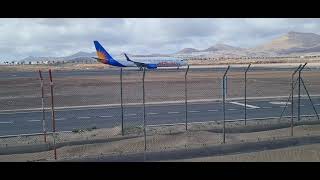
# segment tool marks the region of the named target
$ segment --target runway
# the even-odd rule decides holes
[[[102,128],[109,128],[121,125],[121,110],[120,106],[101,107],[97,106],[87,107],[59,108],[55,111],[56,125],[56,131],[71,131],[75,129],[82,129],[95,127],[99,129]],[[38,133],[42,132],[42,110],[20,110],[4,111],[0,112],[0,136],[21,134]],[[185,103],[166,103],[162,104],[146,104],[146,121],[148,126],[173,124],[180,123],[185,123]],[[247,119],[250,120],[254,119],[279,117],[285,105],[287,98],[262,99],[249,99],[247,102]],[[222,102],[205,102],[200,102],[188,103],[187,113],[189,123],[216,121],[223,120],[223,109]],[[124,127],[137,126],[143,124],[143,107],[140,103],[136,105],[124,105]],[[244,104],[243,100],[228,100],[225,107],[226,113],[226,120],[230,121],[244,119]],[[301,116],[314,115],[310,101],[305,98],[301,98]],[[50,132],[52,129],[51,112],[46,110],[45,116],[47,128]],[[320,97],[312,97],[317,111],[320,112]],[[294,115],[297,115],[297,100],[295,100],[294,108]],[[290,115],[290,103],[284,115]]]
[[[119,75],[120,69],[115,67],[111,67],[106,69],[90,70],[86,70],[64,71],[55,71],[53,75],[55,77],[73,77],[98,76]],[[190,71],[197,72],[225,72],[227,65],[210,65],[204,66],[194,65],[190,65]],[[23,77],[24,78],[35,78],[39,77],[38,72],[0,72],[0,79],[17,78]],[[292,65],[290,66],[280,66],[282,65],[266,67],[259,65],[252,65],[249,71],[292,71],[297,67]],[[185,72],[187,67],[181,67],[178,69],[175,67],[160,67],[155,70],[148,70],[146,71],[169,72]],[[247,66],[248,65],[231,65],[230,71],[235,72],[244,72]],[[139,69],[132,67],[123,68],[124,73],[130,74],[131,73],[136,73]],[[48,79],[48,73],[43,71],[43,76]],[[313,71],[319,71],[320,68],[316,67],[312,67]],[[311,70],[308,66],[305,71]]]

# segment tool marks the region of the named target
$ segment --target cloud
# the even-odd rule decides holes
[[[81,18],[71,19],[54,18],[50,19],[40,18],[31,18],[15,19],[11,18],[9,19],[0,19],[0,52],[2,56],[0,60],[4,58],[21,58],[29,56],[64,56],[81,51],[85,51],[90,52],[94,51],[92,40],[98,40],[113,54],[117,54],[122,52],[135,53],[173,53],[185,47],[190,47],[200,49],[204,49],[217,43],[224,43],[241,47],[253,47],[286,33],[290,31],[320,33],[320,19],[283,19],[265,19],[253,18],[245,19],[241,18],[223,19],[212,18],[212,19],[199,18],[171,19],[167,18],[159,19],[152,18],[138,19],[130,18],[122,19],[118,18],[106,19]]]

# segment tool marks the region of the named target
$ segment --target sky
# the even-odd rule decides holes
[[[320,34],[320,18],[304,19],[262,18],[258,19],[254,18],[222,18],[218,19],[212,18],[207,19],[197,18],[194,19],[190,18],[183,19],[167,18],[162,19],[156,18],[96,18],[78,18],[74,19],[70,18],[51,18],[47,19],[39,18],[24,18],[18,19],[14,18],[4,19],[0,19],[0,60],[4,58],[11,59],[19,59],[31,56],[53,56],[57,57],[70,55],[80,51],[89,52],[95,52],[93,40],[97,40],[112,54],[119,54],[125,52],[131,54],[174,53],[184,48],[188,48],[205,49],[218,43],[222,43],[243,48],[247,48],[254,47],[286,33],[290,31],[301,32],[308,32]]]

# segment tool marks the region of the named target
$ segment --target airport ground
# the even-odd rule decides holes
[[[78,108],[60,109],[55,111],[55,126],[57,131],[69,132],[77,130],[95,128],[111,128],[121,126],[121,109],[119,105],[114,107],[86,107]],[[42,110],[24,110],[22,111],[12,111],[0,112],[0,136],[21,134],[42,133]],[[174,124],[184,124],[186,118],[185,103],[179,103],[173,104],[150,105],[146,105],[146,121],[147,125],[152,126]],[[280,117],[286,102],[286,98],[280,99],[260,99],[248,100],[247,117],[248,120],[257,120],[267,118],[276,118]],[[206,122],[219,121],[223,120],[223,111],[221,102],[204,102],[200,103],[190,103],[188,107],[187,114],[189,123]],[[140,105],[132,105],[124,107],[124,116],[123,121],[125,130],[126,129],[143,125],[143,107]],[[237,120],[244,119],[244,104],[240,101],[234,100],[226,103],[226,120]],[[315,115],[314,111],[308,99],[304,97],[301,101],[300,107],[301,112],[301,116],[306,116]],[[46,112],[45,120],[48,131],[52,130],[51,112]],[[317,111],[320,112],[320,97],[314,97],[313,102]],[[284,111],[283,116],[291,116],[290,105]],[[295,110],[294,115],[296,115],[297,105],[294,105]]]
[[[295,136],[290,136],[291,128],[280,128],[256,131],[258,127],[262,127],[272,122],[249,122],[246,127],[243,123],[236,122],[233,124],[229,122],[227,128],[229,130],[226,135],[226,144],[222,143],[223,134],[221,133],[222,125],[217,123],[209,124],[202,124],[201,130],[197,124],[190,124],[188,133],[185,131],[184,126],[178,125],[171,127],[158,127],[154,133],[155,129],[148,128],[147,145],[147,151],[145,155],[144,150],[144,140],[143,136],[130,136],[120,139],[106,139],[107,133],[106,129],[96,130],[80,133],[69,134],[64,136],[57,136],[57,143],[63,144],[64,137],[66,141],[63,146],[58,146],[57,151],[59,161],[130,161],[234,161],[319,161],[318,143],[320,143],[319,124],[318,120],[311,118],[303,118],[300,123],[306,123],[311,121],[317,123],[310,125],[302,125],[296,124],[293,130]],[[20,153],[0,155],[0,161],[54,161],[53,150],[44,150],[39,152]],[[36,138],[41,141],[43,136],[37,137],[20,137],[21,143],[32,143]],[[89,137],[92,142],[81,143],[73,144],[74,140],[84,140]],[[302,152],[304,147],[310,154]],[[246,132],[240,132],[246,129],[249,130]],[[48,138],[51,143],[52,139]]]
[[[70,106],[82,106],[106,104],[120,104],[120,78],[118,69],[106,70],[79,72],[53,72],[55,107]],[[7,74],[0,74],[0,110],[6,110],[37,108],[41,108],[41,92],[39,76],[36,72]],[[185,69],[173,70],[164,70],[150,71],[146,72],[145,86],[146,92],[146,102],[173,101],[183,101],[185,98],[185,83],[184,81]],[[252,67],[247,76],[247,97],[254,97],[279,96],[289,96],[290,91],[291,75],[293,68],[281,69],[280,70],[266,69],[265,70]],[[187,94],[189,100],[198,99],[214,99],[222,97],[222,78],[225,67],[220,68],[190,69],[187,78]],[[124,70],[123,79],[123,103],[137,103],[142,102],[142,72],[135,70]],[[240,97],[244,97],[244,68],[241,67],[237,68],[231,68],[228,74],[227,91],[227,98]],[[311,95],[317,95],[320,88],[319,70],[305,71],[303,74],[304,81]],[[50,87],[47,73],[45,73],[45,103],[46,107],[50,107]]]
[[[57,131],[71,131],[76,129],[96,127],[101,128],[109,128],[119,125],[121,117],[120,98],[120,84],[119,69],[109,69],[104,70],[86,71],[53,72],[54,88],[54,102],[56,111]],[[0,135],[35,133],[42,131],[41,91],[39,78],[36,72],[17,72],[13,73],[0,73],[0,116],[1,120]],[[149,125],[177,123],[185,122],[185,83],[184,79],[185,69],[161,69],[154,71],[147,71],[145,80],[146,100],[146,118]],[[279,117],[290,94],[291,73],[294,66],[274,67],[253,66],[247,76],[248,118]],[[213,68],[191,68],[188,73],[187,79],[188,119],[192,122],[215,120],[221,120],[223,116],[221,97],[222,98],[221,78],[225,70],[225,66]],[[123,77],[123,88],[124,122],[128,124],[140,124],[143,116],[142,97],[142,72],[135,69],[124,70]],[[227,82],[227,89],[226,119],[242,119],[244,115],[244,66],[235,66],[230,69]],[[319,91],[320,87],[319,70],[314,68],[303,72],[302,76],[318,112],[320,107]],[[51,110],[50,87],[47,73],[45,73],[45,107],[47,126],[51,130]],[[301,88],[302,99],[301,104],[301,115],[313,114],[313,109],[302,86]],[[287,108],[284,115],[288,115],[291,108]],[[294,92],[297,96],[298,85]]]
[[[99,129],[110,128],[116,128],[118,133],[112,133],[108,135],[118,135],[120,122],[120,84],[119,69],[113,68],[98,70],[72,71],[53,71],[56,114],[57,131],[71,131],[75,129],[84,129],[94,127]],[[37,72],[1,72],[0,77],[0,129],[1,135],[41,132],[42,127],[41,94],[40,83]],[[171,124],[180,124],[185,122],[184,87],[185,68],[178,69],[160,69],[156,71],[147,71],[145,80],[146,94],[146,110],[148,125]],[[290,94],[291,73],[297,64],[291,64],[283,67],[275,66],[253,66],[248,73],[247,87],[248,107],[248,119],[256,119],[270,117],[279,117]],[[187,84],[189,105],[187,110],[190,123],[199,122],[206,122],[223,120],[221,97],[222,99],[221,78],[227,66],[223,66],[191,68],[188,73]],[[142,72],[135,69],[124,70],[123,83],[124,119],[127,127],[130,123],[134,126],[142,124]],[[245,65],[232,66],[228,75],[226,114],[227,120],[236,120],[243,119],[244,113],[244,73]],[[310,65],[311,68],[305,70],[302,76],[318,112],[320,108],[320,100],[319,95],[320,83],[318,67]],[[45,95],[46,117],[48,129],[51,129],[50,92],[47,73],[45,73]],[[315,114],[302,86],[300,91],[303,96],[301,100],[301,115],[306,116]],[[107,149],[117,151],[124,147],[133,148],[143,146],[143,138],[132,141],[126,140],[115,146],[120,149],[112,149],[108,145]],[[64,150],[68,158],[68,153],[77,152],[85,154],[84,149],[95,152],[94,148],[100,148],[99,143],[85,148],[72,146]],[[170,143],[169,139],[179,140],[179,138],[166,136],[154,141],[155,144]],[[221,142],[221,133],[213,135],[210,131],[200,132],[217,139]],[[188,136],[196,141],[204,137],[193,134]],[[276,137],[281,134],[270,131],[263,131],[259,133],[272,133]],[[229,141],[236,138],[239,143],[237,135],[228,136]],[[290,115],[289,107],[284,116]],[[206,143],[213,142],[210,138]],[[288,135],[287,129],[284,134]],[[10,157],[1,156],[5,159]],[[38,157],[42,155],[34,155]]]
[[[71,131],[75,129],[96,127],[101,128],[108,128],[119,125],[121,117],[120,98],[120,84],[119,69],[109,69],[105,70],[60,72],[53,72],[54,88],[54,102],[56,111],[57,131]],[[37,72],[0,73],[0,116],[1,120],[0,135],[35,133],[41,131],[42,127],[41,91],[39,78]],[[186,69],[162,69],[155,71],[147,71],[145,80],[147,121],[151,125],[159,124],[178,123],[183,122],[185,118],[185,84],[184,77]],[[278,68],[253,66],[247,75],[248,118],[279,117],[290,94],[290,83],[293,66]],[[189,104],[187,109],[190,122],[218,120],[222,120],[222,84],[221,78],[225,70],[224,66],[213,68],[191,68],[188,73],[187,80],[187,97]],[[123,88],[124,122],[128,124],[141,124],[143,109],[142,104],[142,72],[135,69],[124,70],[123,77]],[[244,115],[244,66],[237,66],[230,69],[227,82],[227,89],[226,119],[242,119]],[[314,68],[304,71],[302,77],[318,111],[320,102],[319,96],[320,82],[318,69]],[[50,89],[47,72],[45,78],[45,107],[47,126],[51,130],[51,109]],[[301,115],[308,115],[313,113],[313,109],[306,95],[305,90],[301,87],[302,98],[301,103]],[[284,114],[289,115],[289,107]],[[298,85],[294,92],[297,96]]]
[[[290,147],[283,148],[272,150],[268,150],[256,152],[246,153],[239,153],[231,155],[226,155],[207,157],[188,159],[180,160],[178,161],[193,162],[290,162],[288,161],[297,162],[320,162],[320,144],[309,144],[311,145],[306,145]]]

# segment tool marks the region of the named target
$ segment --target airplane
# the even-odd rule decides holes
[[[187,65],[186,61],[180,58],[168,57],[152,57],[144,58],[140,61],[131,59],[124,53],[126,60],[119,60],[121,59],[116,60],[110,55],[98,41],[94,41],[94,43],[97,53],[98,58],[96,57],[92,57],[95,59],[99,62],[104,63],[102,64],[107,64],[118,67],[138,67],[141,71],[143,68],[152,69],[156,69],[159,67],[176,67],[179,69],[180,66]]]

